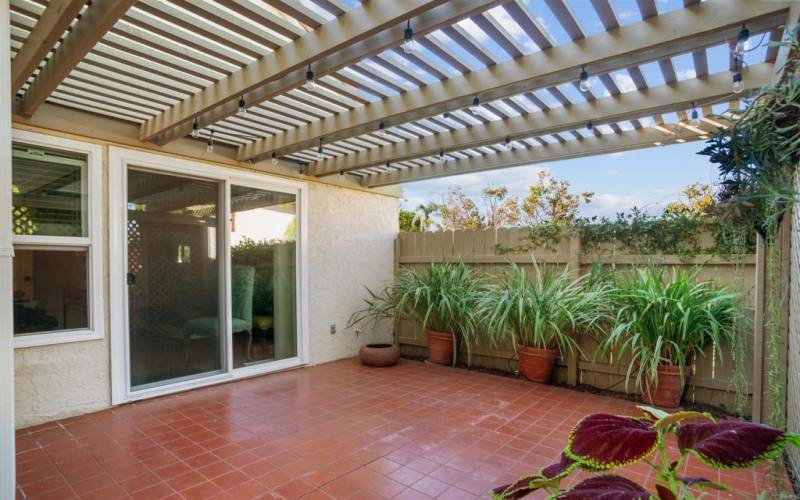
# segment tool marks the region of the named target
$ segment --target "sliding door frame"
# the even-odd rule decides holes
[[[224,166],[170,156],[109,146],[109,244],[111,347],[112,405],[186,390],[241,378],[293,368],[307,364],[309,357],[308,309],[307,230],[307,187],[305,183]],[[222,186],[222,202],[217,234],[222,238],[222,248],[220,273],[221,277],[223,323],[222,372],[200,378],[164,384],[160,386],[137,390],[131,390],[127,273],[127,174],[129,166],[168,175],[177,175],[219,182]],[[231,303],[231,262],[229,222],[230,218],[230,189],[232,184],[296,195],[297,244],[296,249],[296,328],[297,356],[290,358],[234,369],[233,362]]]

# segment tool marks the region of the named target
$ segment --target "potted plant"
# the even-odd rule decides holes
[[[617,311],[615,327],[601,343],[598,351],[606,355],[612,352],[620,362],[627,354],[626,384],[632,377],[641,389],[644,400],[651,404],[671,408],[679,406],[688,373],[687,368],[693,355],[705,355],[706,348],[713,346],[712,356],[721,354],[722,344],[732,340],[734,319],[737,315],[736,294],[709,281],[698,281],[697,276],[699,269],[691,273],[675,269],[668,280],[663,269],[652,267],[638,269],[628,278],[620,281],[613,295]]]
[[[478,302],[478,315],[482,318],[486,333],[495,345],[501,340],[512,341],[519,354],[520,370],[527,379],[535,382],[546,383],[550,381],[556,360],[568,350],[580,350],[574,334],[580,329],[589,332],[597,330],[607,316],[604,305],[606,288],[599,280],[591,287],[587,287],[586,277],[573,278],[569,269],[558,271],[552,268],[543,269],[535,261],[531,273],[514,264],[503,276],[498,285],[486,287]]]
[[[377,293],[366,287],[368,296],[364,300],[365,306],[351,315],[346,328],[351,328],[365,322],[371,322],[373,332],[378,322],[382,320],[390,320],[395,318],[395,306],[394,287],[390,285]],[[390,343],[369,343],[362,346],[359,351],[359,359],[363,365],[376,367],[383,367],[395,365],[400,356],[400,349],[394,340]]]
[[[455,346],[457,339],[465,346],[469,357],[475,332],[474,300],[483,280],[464,264],[460,263],[431,263],[423,273],[406,267],[402,269],[393,282],[377,294],[368,290],[369,297],[365,299],[366,307],[351,316],[349,324],[351,326],[368,319],[378,320],[384,318],[405,319],[419,322],[426,332],[428,349],[428,361],[443,364],[456,364],[458,350]]]
[[[428,361],[441,364],[456,364],[458,351],[457,343],[463,345],[467,351],[467,361],[469,362],[476,331],[475,300],[484,281],[462,262],[456,263],[431,263],[423,273],[407,268],[402,270],[393,284],[397,317],[418,321],[426,332],[428,352]]]

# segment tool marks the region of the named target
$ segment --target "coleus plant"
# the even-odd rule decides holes
[[[642,416],[620,416],[605,414],[591,414],[582,419],[570,432],[567,444],[558,461],[542,469],[538,473],[522,477],[513,483],[495,488],[492,493],[495,500],[510,500],[522,498],[537,490],[547,490],[550,499],[569,500],[588,500],[592,499],[613,500],[682,500],[698,498],[710,489],[727,490],[726,485],[701,477],[689,477],[682,475],[683,465],[690,454],[713,468],[748,468],[760,462],[779,456],[788,445],[800,446],[800,434],[780,431],[765,425],[733,420],[717,421],[708,413],[685,411],[670,413],[651,407],[639,406]],[[655,491],[651,492],[640,485],[624,477],[606,472],[610,469],[625,466],[642,460],[654,468],[656,475]],[[561,489],[560,482],[577,470],[599,473],[566,490]],[[674,435],[680,455],[677,459],[669,457],[666,442],[668,435]]]

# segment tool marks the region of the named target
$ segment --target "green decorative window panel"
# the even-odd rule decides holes
[[[15,143],[13,147],[12,164],[12,209],[13,231],[15,235],[77,237],[88,237],[88,214],[87,155],[61,151],[35,146]]]

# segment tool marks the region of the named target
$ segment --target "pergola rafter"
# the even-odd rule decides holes
[[[663,145],[668,143],[704,140],[714,127],[707,124],[701,126],[708,130],[701,133],[682,127],[672,131],[653,127],[583,138],[564,142],[544,143],[535,147],[514,148],[489,155],[451,159],[445,162],[410,168],[394,169],[389,172],[364,176],[360,181],[362,186],[375,188],[389,185],[484,171],[576,158],[606,154]]]
[[[770,30],[784,22],[789,4],[785,2],[746,2],[732,10],[728,1],[711,0],[569,43],[560,45],[487,68],[380,100],[275,136],[264,138],[242,146],[237,159],[256,161],[274,153],[279,156],[293,153],[315,146],[321,138],[328,142],[375,131],[382,121],[386,127],[440,114],[445,108],[456,109],[468,107],[476,95],[486,102],[575,80],[582,66],[596,75],[700,49],[735,38],[742,25],[746,23],[753,32]]]
[[[695,103],[699,106],[714,102],[721,102],[731,95],[731,73],[725,72],[706,77],[686,80],[675,84],[649,88],[640,92],[631,92],[549,109],[541,113],[531,113],[501,120],[488,122],[483,125],[461,128],[445,134],[430,135],[317,162],[310,169],[310,174],[320,176],[352,171],[376,165],[438,155],[443,151],[460,150],[502,143],[506,137],[513,140],[523,137],[556,134],[584,127],[589,121],[596,125],[609,124],[613,127],[620,121],[648,117],[658,114],[685,110]],[[744,70],[748,89],[754,89],[770,82],[773,71],[773,65],[766,63]]]

